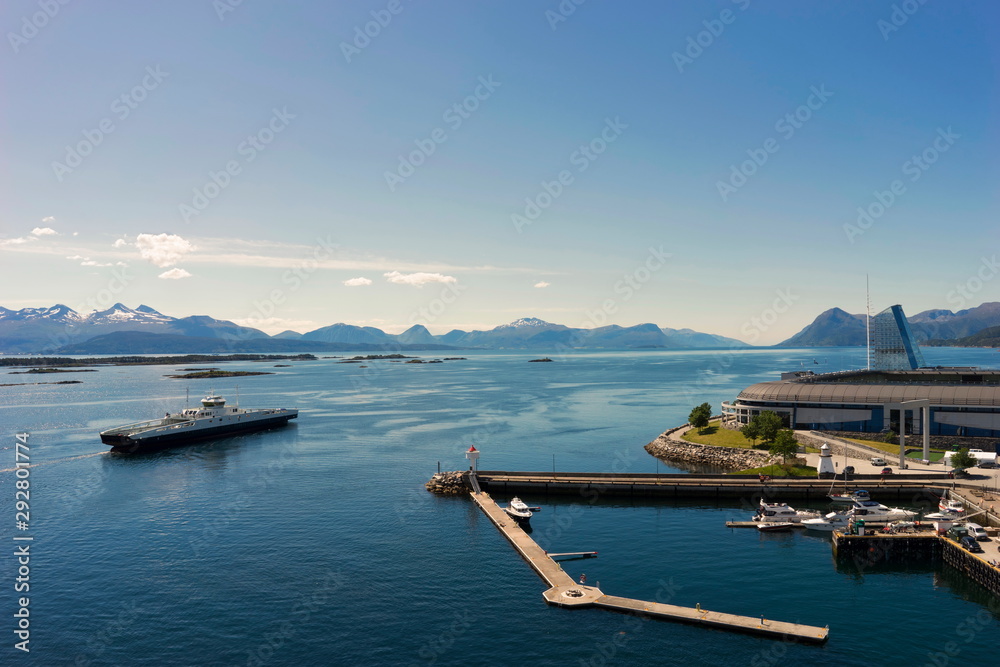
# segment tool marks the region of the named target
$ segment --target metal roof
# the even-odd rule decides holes
[[[915,399],[928,399],[935,405],[991,406],[1000,408],[1000,386],[992,385],[881,384],[852,384],[841,382],[812,382],[806,383],[786,380],[758,383],[746,388],[738,395],[738,400],[756,401],[817,403],[870,404],[896,403]]]

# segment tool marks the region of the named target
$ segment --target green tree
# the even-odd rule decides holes
[[[753,447],[756,447],[756,441],[760,436],[759,427],[758,423],[752,420],[740,429],[741,434],[748,440],[750,440]]]
[[[751,420],[757,422],[758,432],[759,436],[764,443],[770,443],[774,441],[783,425],[780,417],[774,411],[763,411],[757,415]]]
[[[710,404],[706,402],[692,409],[688,421],[694,428],[702,429],[708,425],[711,415],[712,409]]]
[[[975,466],[979,461],[969,453],[968,448],[962,448],[952,454],[951,459],[951,464],[954,470],[964,469]]]
[[[793,431],[789,429],[782,429],[778,431],[770,450],[773,454],[782,456],[783,462],[787,463],[787,458],[798,453],[798,443],[794,436]]]
[[[899,436],[895,431],[889,430],[883,437],[883,442],[890,444],[897,444]]]

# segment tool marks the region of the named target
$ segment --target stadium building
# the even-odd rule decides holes
[[[895,305],[872,318],[869,335],[869,369],[820,374],[809,372],[783,373],[780,380],[755,384],[743,390],[734,401],[721,404],[724,417],[731,427],[745,424],[755,415],[767,410],[777,413],[788,427],[799,429],[877,433],[890,430],[899,433],[901,425],[907,434],[1000,438],[1000,371],[960,367],[926,367],[901,307]]]

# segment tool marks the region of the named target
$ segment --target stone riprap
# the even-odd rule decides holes
[[[447,495],[455,495],[467,493],[469,489],[467,488],[465,477],[468,473],[465,471],[449,471],[436,473],[432,477],[425,485],[428,491],[438,494]]]
[[[648,453],[666,462],[675,461],[713,466],[734,470],[740,470],[761,467],[772,463],[773,457],[767,453],[757,450],[696,444],[684,441],[674,434],[679,431],[690,427],[686,424],[682,426],[667,430],[656,439],[644,446]]]

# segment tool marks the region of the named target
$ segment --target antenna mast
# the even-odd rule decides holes
[[[866,363],[867,365],[866,370],[871,370],[871,344],[870,321],[870,316],[871,306],[868,274],[866,274]]]

